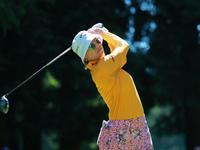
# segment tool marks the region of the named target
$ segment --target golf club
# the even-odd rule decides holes
[[[70,47],[64,51],[56,57],[51,61],[44,66],[33,74],[28,78],[25,80],[20,84],[9,92],[1,97],[0,102],[0,111],[6,114],[8,112],[9,108],[9,102],[7,98],[5,98],[9,95],[24,84],[33,77],[41,71],[47,67],[59,58],[72,49],[72,47]]]

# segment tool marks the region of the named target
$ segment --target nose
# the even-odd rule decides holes
[[[97,47],[96,45],[97,49],[101,48],[101,43],[98,44],[97,42]]]

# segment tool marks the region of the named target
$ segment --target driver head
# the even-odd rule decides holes
[[[0,100],[0,111],[1,111],[6,114],[8,112],[9,108],[9,102],[5,96],[2,96]]]

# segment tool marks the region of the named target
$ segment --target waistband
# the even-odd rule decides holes
[[[134,125],[135,126],[143,124],[146,124],[146,118],[144,114],[143,116],[136,118],[132,119],[116,120],[109,120],[107,121],[103,120],[102,124],[102,128],[116,127],[116,126],[120,127],[118,126],[124,126],[125,128],[128,127],[128,128]]]

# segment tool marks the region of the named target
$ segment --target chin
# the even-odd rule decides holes
[[[104,55],[105,57],[105,54],[103,50],[102,53],[99,58],[100,60]]]

